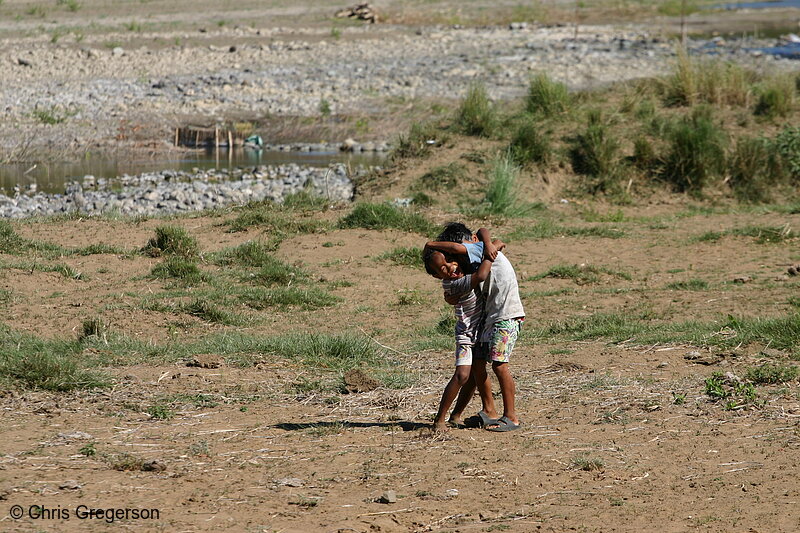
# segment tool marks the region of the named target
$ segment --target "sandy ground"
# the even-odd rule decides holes
[[[657,321],[724,320],[727,315],[773,317],[790,314],[799,282],[786,275],[787,266],[800,261],[795,241],[759,245],[750,237],[725,237],[715,242],[693,242],[699,234],[752,225],[798,227],[798,215],[744,213],[684,216],[674,207],[626,210],[630,221],[613,224],[626,232],[622,239],[561,238],[512,242],[507,253],[517,269],[527,312],[526,334],[513,356],[522,429],[505,435],[465,428],[434,436],[428,428],[441,390],[452,370],[449,349],[415,350],[414,345],[446,311],[434,281],[419,270],[375,259],[396,246],[419,246],[424,237],[392,231],[340,230],[297,237],[282,244],[278,257],[303,266],[324,282],[348,282],[333,291],[344,300],[333,308],[311,311],[269,309],[246,332],[269,335],[292,331],[351,332],[372,337],[413,381],[411,387],[358,393],[299,392],[295,385],[319,377],[313,369],[271,357],[245,370],[224,362],[217,368],[124,364],[106,369],[117,379],[113,389],[82,393],[5,392],[0,403],[3,413],[0,489],[4,531],[110,530],[121,527],[160,531],[648,531],[657,523],[662,531],[797,531],[799,487],[795,476],[800,410],[797,383],[757,387],[764,406],[730,411],[705,395],[703,381],[715,371],[741,373],[765,360],[784,363],[788,353],[753,344],[730,350],[704,350],[688,345],[642,345],[633,338],[613,345],[602,341],[536,342],[538,328],[595,313],[650,313]],[[103,315],[112,331],[160,343],[173,336],[186,340],[224,329],[185,315],[141,310],[140,295],[163,291],[165,282],[143,279],[155,260],[98,255],[63,260],[87,278],[66,281],[57,274],[5,269],[1,285],[13,293],[4,321],[17,329],[62,338],[72,338],[85,317]],[[157,221],[140,224],[78,219],[55,225],[48,222],[17,225],[22,235],[72,246],[102,243],[137,249],[146,241]],[[219,218],[177,219],[199,240],[204,254],[262,236],[258,230],[227,234]],[[555,265],[583,263],[629,274],[630,280],[609,274],[584,285],[568,279],[531,279]],[[122,520],[111,525],[75,516],[78,506],[159,509],[159,519]],[[69,518],[11,520],[9,515],[12,505],[67,510]],[[164,465],[164,471],[117,471],[110,461],[125,454]],[[142,411],[164,398],[173,398],[174,419],[158,420]],[[667,289],[670,282],[706,280],[705,291]],[[553,207],[569,225],[583,225],[574,206]],[[530,222],[520,221],[494,230],[500,237]],[[88,458],[78,451],[92,442],[98,455]],[[732,279],[745,274],[754,281],[737,285]]]

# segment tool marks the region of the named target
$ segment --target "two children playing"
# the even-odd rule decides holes
[[[501,240],[492,241],[488,230],[481,228],[475,235],[461,223],[449,223],[436,240],[426,243],[423,254],[426,271],[435,278],[442,280],[445,300],[454,307],[456,316],[456,370],[444,391],[434,423],[434,430],[442,431],[447,428],[446,416],[451,404],[456,401],[448,423],[455,425],[463,425],[463,413],[476,388],[482,401],[482,409],[479,414],[483,427],[488,430],[502,432],[518,429],[520,425],[515,409],[515,386],[508,364],[525,315],[521,301],[515,272],[511,264],[501,251],[506,245]],[[499,382],[503,404],[503,415],[498,418],[492,395],[491,384],[486,368],[487,361],[492,362],[492,368]]]

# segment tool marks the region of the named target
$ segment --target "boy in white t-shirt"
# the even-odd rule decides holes
[[[426,260],[426,270],[435,277],[444,280],[456,280],[475,270],[478,258],[492,259],[491,271],[481,289],[485,300],[484,327],[475,351],[475,359],[484,361],[472,367],[473,376],[483,403],[482,419],[487,430],[502,432],[518,429],[520,425],[515,409],[515,386],[508,364],[525,315],[521,301],[515,271],[506,257],[495,248],[490,239],[488,230],[482,227],[471,241],[459,243],[437,241],[426,243],[424,257],[431,256],[431,261]],[[485,365],[489,360],[498,379],[503,400],[503,415],[498,419],[491,393],[491,386]],[[455,298],[445,296],[448,303],[455,304]],[[441,254],[432,254],[430,250],[437,251]]]

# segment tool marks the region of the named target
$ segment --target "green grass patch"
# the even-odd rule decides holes
[[[432,122],[416,122],[411,126],[408,134],[399,136],[390,155],[390,159],[394,160],[410,158],[423,158],[429,155],[434,147],[439,146],[447,142],[449,137],[447,133]]]
[[[29,335],[14,332],[4,327],[0,334],[0,379],[10,385],[16,385],[23,388],[63,392],[79,389],[87,389],[110,386],[109,376],[93,369],[90,361],[82,355],[82,344],[75,340],[45,340]]]
[[[453,162],[446,165],[435,167],[420,177],[416,182],[416,187],[437,191],[444,189],[453,189],[463,183],[467,175],[465,166],[457,162]]]
[[[397,265],[423,268],[421,249],[413,247],[397,247],[377,257],[378,260],[385,261],[389,261]]]
[[[755,384],[779,384],[795,380],[798,376],[799,370],[797,366],[793,365],[774,364],[770,363],[765,363],[759,366],[749,368],[745,374],[745,379]]]
[[[177,226],[164,225],[156,228],[155,232],[155,236],[150,239],[142,249],[143,253],[152,257],[158,257],[164,255],[171,255],[189,258],[197,257],[199,254],[199,247],[196,239],[188,234],[184,228]]]
[[[203,298],[197,298],[182,307],[183,312],[196,317],[204,321],[224,325],[242,325],[247,322],[242,316],[227,311],[214,304],[208,300]]]
[[[169,256],[163,261],[154,266],[151,270],[150,276],[157,279],[171,279],[178,280],[187,285],[194,285],[205,282],[210,281],[210,275],[200,270],[200,269],[195,261],[182,256]]]
[[[587,237],[610,238],[619,238],[625,235],[624,230],[605,226],[576,227],[562,226],[548,219],[540,221],[536,224],[518,227],[508,234],[506,240],[508,242],[519,240],[533,240],[546,239],[560,237]]]
[[[0,252],[12,255],[23,255],[30,252],[39,253],[51,257],[55,257],[69,254],[69,252],[61,246],[45,242],[28,239],[21,236],[15,231],[11,223],[4,220],[0,220]]]
[[[600,282],[600,275],[604,274],[627,280],[631,280],[631,276],[624,272],[612,270],[604,267],[600,267],[592,265],[557,265],[544,272],[530,278],[531,282],[545,278],[571,279],[579,284],[585,284]]]
[[[434,236],[438,230],[435,225],[418,212],[406,208],[396,207],[387,203],[357,203],[351,212],[339,220],[338,225],[342,229],[353,228],[362,228],[376,230],[394,229],[406,232],[415,232],[425,236]]]
[[[690,279],[690,280],[674,282],[670,283],[666,285],[666,289],[672,290],[689,291],[703,291],[709,289],[709,284],[705,280],[697,279]]]
[[[519,201],[517,181],[519,174],[519,168],[514,163],[509,153],[495,159],[491,164],[488,175],[488,182],[485,195],[480,204],[467,207],[466,211],[474,216],[481,217],[493,216],[508,217],[517,217],[524,216],[533,210],[536,206]]]
[[[253,287],[248,287],[237,294],[238,299],[244,304],[254,309],[261,310],[273,307],[297,307],[303,309],[315,309],[333,306],[342,301],[339,297],[321,289],[313,287],[277,287],[273,288]]]

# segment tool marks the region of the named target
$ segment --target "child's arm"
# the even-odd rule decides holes
[[[499,239],[496,239],[492,241],[492,243],[498,252],[502,250],[506,247],[506,243]]]
[[[468,276],[470,284],[469,290],[474,290],[482,282],[486,280],[491,270],[492,262],[488,259],[483,259],[479,268],[474,274]],[[451,305],[457,305],[464,293],[456,294],[449,294],[445,293],[444,298],[447,303]]]
[[[484,245],[484,257],[489,259],[490,261],[494,261],[497,255],[498,250],[491,239],[490,233],[488,229],[484,228],[480,228],[476,234],[478,238]]]
[[[444,241],[430,241],[425,244],[425,248],[435,250],[447,255],[467,255],[467,249],[463,244]]]

